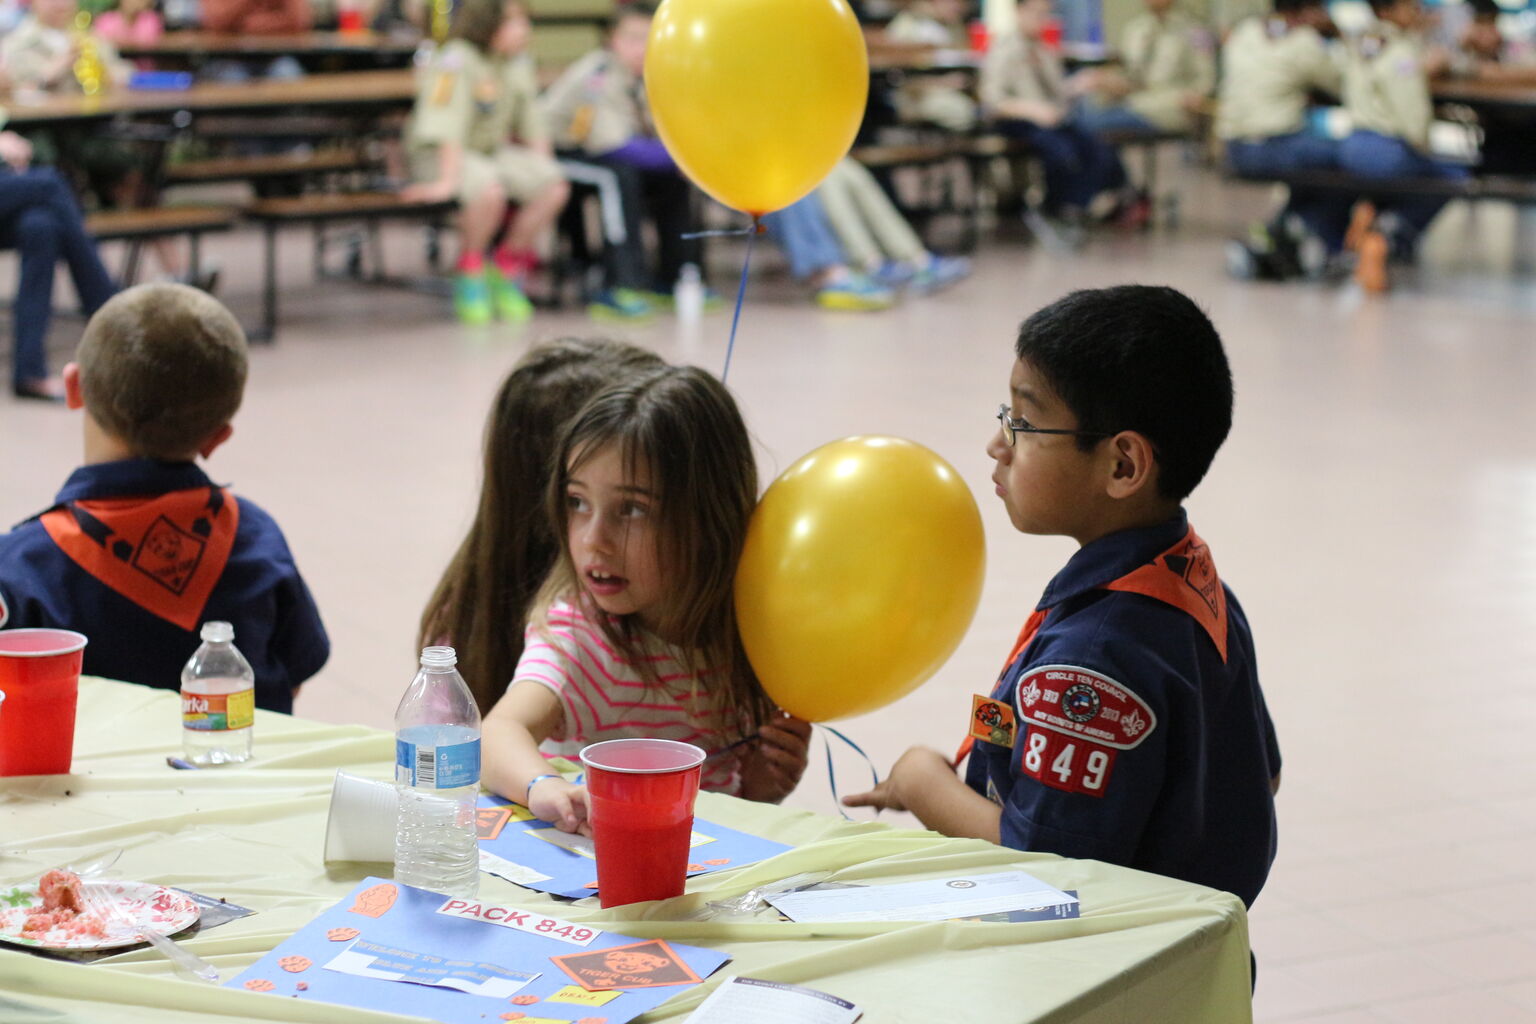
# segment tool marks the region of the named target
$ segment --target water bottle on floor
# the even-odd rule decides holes
[[[233,643],[234,631],[229,622],[210,621],[203,624],[200,635],[202,642],[182,671],[181,688],[184,755],[186,760],[200,766],[242,762],[250,758],[252,750],[254,714],[254,674],[250,665]]]
[[[478,888],[478,852],[475,810],[480,778],[480,714],[468,687],[456,669],[455,649],[438,646],[423,649],[419,670],[396,710],[396,781],[400,792],[395,854],[395,881],[455,897],[474,897]]]

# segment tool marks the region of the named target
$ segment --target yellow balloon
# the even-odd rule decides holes
[[[846,0],[663,0],[652,23],[644,69],[646,90],[660,138],[684,172],[707,193],[732,208],[758,215],[788,206],[811,192],[849,149],[863,117],[869,85],[867,56],[862,32]]]
[[[769,695],[784,709],[815,722],[869,712],[903,696],[930,677],[954,652],[975,614],[984,578],[985,546],[981,519],[971,492],[951,465],[923,446],[893,437],[859,436],[824,445],[796,462],[767,490],[753,515],[735,585],[737,616],[748,657]]]

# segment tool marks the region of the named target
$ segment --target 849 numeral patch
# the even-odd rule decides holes
[[[1029,669],[1018,682],[1014,696],[1020,726],[1028,728],[1015,748],[1020,770],[1050,787],[1097,797],[1104,796],[1118,752],[1136,747],[1155,731],[1158,719],[1146,701],[1120,683],[1083,666],[1049,665]]]
[[[1102,798],[1114,764],[1115,752],[1033,726],[1027,732],[1023,742],[1022,767],[1024,772],[1047,786]]]

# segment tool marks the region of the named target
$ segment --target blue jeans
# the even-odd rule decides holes
[[[1339,142],[1304,131],[1268,138],[1255,142],[1234,140],[1227,142],[1228,163],[1240,176],[1257,178],[1308,170],[1335,170],[1339,168]],[[1292,188],[1281,216],[1294,213],[1303,221],[1309,230],[1323,241],[1331,254],[1342,250],[1354,197],[1334,191]]]
[[[20,258],[18,286],[13,308],[14,330],[13,387],[18,388],[48,377],[45,344],[52,307],[53,280],[56,264],[61,258],[65,261],[84,311],[91,315],[115,293],[116,287],[101,261],[94,241],[86,232],[74,196],[58,172],[51,168],[33,168],[21,173],[0,173],[0,248],[16,248]]]
[[[1134,132],[1153,133],[1157,131],[1157,127],[1141,115],[1125,106],[1103,106],[1084,100],[1074,110],[1073,123],[1096,135],[1112,132]]]
[[[1055,214],[1065,207],[1084,209],[1102,192],[1123,186],[1126,181],[1125,171],[1115,150],[1080,125],[1070,121],[1048,129],[1024,120],[1001,120],[996,126],[1003,134],[1026,141],[1043,165],[1046,187],[1042,213]]]
[[[792,274],[800,280],[822,270],[847,264],[846,256],[834,233],[818,197],[813,192],[793,205],[766,215],[761,219],[767,230],[788,256]]]
[[[1439,178],[1461,181],[1470,175],[1466,167],[1437,161],[1420,153],[1404,140],[1367,131],[1356,131],[1340,144],[1339,160],[1342,168],[1363,178]],[[1402,220],[1411,234],[1402,241],[1412,245],[1448,201],[1447,197],[1384,196],[1377,204],[1378,212],[1392,212]]]

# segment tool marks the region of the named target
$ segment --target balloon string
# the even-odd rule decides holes
[[[869,768],[872,779],[871,788],[878,786],[880,781],[877,770],[866,752],[847,736],[838,730],[818,723],[815,727],[839,739],[858,754]],[[829,784],[835,805],[845,820],[855,821],[843,808],[837,785],[836,774],[831,751],[830,741],[823,735],[823,742],[828,772]]]
[[[725,382],[728,376],[748,282],[748,273],[755,239],[762,229],[759,219],[754,215],[752,226],[747,230],[747,247],[742,269],[724,364],[721,376],[721,383]]]

